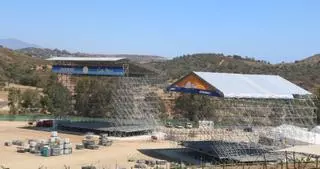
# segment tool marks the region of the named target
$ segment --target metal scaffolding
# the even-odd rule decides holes
[[[119,77],[117,85],[117,89],[113,92],[112,99],[112,105],[114,110],[113,114],[113,118],[115,119],[117,126],[134,125],[138,125],[147,126],[155,128],[159,125],[159,115],[165,112],[161,112],[160,106],[161,98],[157,94],[155,90],[164,89],[163,83],[160,83],[159,79],[155,78],[141,77]]]
[[[302,144],[298,141],[288,143],[288,139],[282,134],[280,139],[276,132],[279,131],[292,132],[292,134],[287,136],[308,137],[303,140],[314,140],[314,135],[309,133],[309,130],[316,125],[316,107],[311,97],[288,99],[260,99],[218,98],[208,97],[214,105],[214,109],[208,110],[211,112],[202,112],[198,114],[198,119],[205,121],[212,121],[215,126],[199,126],[199,128],[188,129],[164,128],[170,139],[180,142],[186,147],[204,154],[212,156],[212,158],[225,159],[235,162],[259,161],[264,158],[265,161],[277,161],[282,155],[277,153],[272,153],[273,151],[287,147]],[[266,141],[265,137],[273,141]],[[304,131],[308,133],[300,133]]]

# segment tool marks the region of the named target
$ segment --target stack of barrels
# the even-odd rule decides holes
[[[63,146],[64,149],[63,150],[64,154],[71,154],[72,152],[72,145],[69,139],[67,138],[65,138],[64,141],[64,148]]]

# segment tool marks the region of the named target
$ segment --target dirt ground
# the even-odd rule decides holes
[[[113,168],[117,167],[131,168],[136,163],[128,162],[128,158],[141,159],[153,159],[139,152],[138,149],[172,148],[172,143],[165,141],[154,142],[148,141],[114,141],[114,144],[110,147],[102,147],[98,150],[74,150],[71,155],[66,155],[50,157],[43,157],[28,153],[16,153],[16,146],[4,147],[4,141],[11,141],[17,139],[21,140],[34,139],[48,139],[51,133],[21,128],[27,126],[27,122],[10,122],[0,121],[0,166],[3,165],[12,169],[37,169],[41,166],[44,166],[48,169],[63,169],[65,164],[73,169],[80,169],[84,165],[88,165],[92,164],[100,168]],[[59,137],[64,138],[69,138],[74,146],[75,144],[80,143],[83,138],[84,137],[79,135],[63,134],[59,133]]]
[[[0,91],[0,101],[7,101],[8,99],[8,92],[6,91]]]

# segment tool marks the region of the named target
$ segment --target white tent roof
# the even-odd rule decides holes
[[[220,73],[205,72],[193,72],[202,79],[219,90],[224,94],[224,97],[235,98],[293,98],[293,94],[302,95],[310,95],[311,93],[281,77],[276,75],[268,75],[246,74]]]
[[[118,57],[51,57],[53,58],[49,58],[46,60],[53,61],[118,61],[126,58]]]

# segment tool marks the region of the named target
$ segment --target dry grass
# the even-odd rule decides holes
[[[42,88],[39,88],[31,86],[20,85],[18,84],[11,83],[9,84],[4,88],[7,89],[13,88],[20,89],[22,91],[24,91],[28,89],[35,90],[43,91],[42,90]]]

